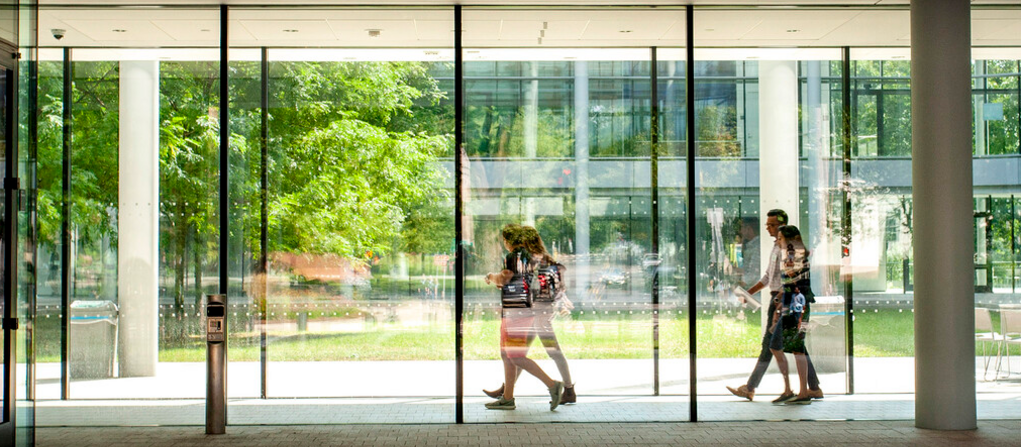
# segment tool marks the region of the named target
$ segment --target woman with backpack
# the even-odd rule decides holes
[[[505,380],[505,385],[497,400],[486,404],[486,409],[505,410],[512,410],[516,408],[514,396],[514,383],[519,370],[525,370],[539,379],[548,389],[551,397],[550,406],[551,411],[559,406],[564,389],[563,382],[552,380],[539,366],[535,361],[527,357],[528,345],[534,333],[534,309],[531,309],[535,292],[533,282],[538,259],[533,257],[526,247],[526,230],[521,226],[514,224],[507,224],[502,231],[503,242],[509,253],[505,259],[504,269],[499,272],[488,274],[485,279],[487,284],[492,284],[501,289],[502,313],[500,336],[501,356],[503,361]]]
[[[525,346],[530,346],[533,340],[538,336],[548,355],[555,363],[561,375],[564,386],[564,390],[560,404],[574,404],[577,399],[566,358],[561,349],[551,321],[560,313],[557,308],[561,307],[566,311],[574,307],[566,297],[565,286],[566,268],[557,262],[548,252],[537,230],[530,226],[521,226],[524,248],[532,259],[537,260],[536,273],[538,290],[533,302],[533,329],[528,335]],[[494,391],[483,390],[486,395],[497,399],[505,390],[506,383]],[[514,378],[520,377],[521,369],[517,369]]]
[[[780,265],[783,294],[777,297],[781,302],[777,303],[777,312],[770,346],[784,379],[785,391],[774,403],[801,405],[811,404],[812,397],[807,383],[808,371],[808,362],[805,342],[807,325],[810,312],[810,304],[815,302],[813,293],[811,289],[809,253],[803,242],[799,229],[792,225],[784,225],[778,229],[778,242],[783,254]],[[800,386],[799,394],[795,395],[791,389],[788,373],[789,368],[784,353],[793,353],[796,363]]]

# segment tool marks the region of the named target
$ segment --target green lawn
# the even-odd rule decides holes
[[[438,322],[414,328],[403,327],[395,323],[367,322],[361,331],[343,332],[300,332],[293,330],[269,333],[268,354],[272,361],[398,360],[452,360],[454,356],[453,325],[449,322]],[[653,346],[650,315],[576,315],[568,322],[562,320],[555,325],[561,346],[570,358],[597,359],[630,359],[651,358]],[[854,327],[855,357],[913,356],[913,312],[884,309],[856,312]],[[723,315],[702,314],[696,319],[699,358],[747,358],[757,356],[761,338],[759,314],[749,314],[745,320]],[[173,328],[180,321],[163,321],[160,362],[199,362],[205,359],[204,343],[198,336],[197,324],[189,323],[186,328]],[[465,317],[464,351],[466,360],[498,359],[499,320],[491,317]],[[660,358],[688,358],[688,319],[673,316],[660,319]],[[37,320],[36,346],[39,362],[59,361],[59,320],[54,318]],[[230,359],[237,361],[258,361],[260,354],[259,332],[239,330],[231,332]],[[545,357],[540,348],[531,350],[534,357]]]

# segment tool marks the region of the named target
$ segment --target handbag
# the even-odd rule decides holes
[[[519,253],[518,258],[518,267],[514,273],[513,277],[501,288],[501,302],[503,308],[531,308],[533,303],[533,296],[535,292],[532,282],[532,274],[528,272],[526,266],[522,262]]]

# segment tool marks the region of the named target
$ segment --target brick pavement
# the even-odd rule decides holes
[[[226,435],[206,436],[202,427],[93,427],[41,428],[37,430],[37,441],[40,446],[113,447],[211,446],[240,445],[251,447],[286,446],[445,446],[449,445],[485,447],[535,445],[574,446],[629,445],[652,446],[683,445],[813,445],[831,447],[836,445],[883,446],[888,445],[955,446],[960,444],[1006,446],[1021,445],[1021,421],[982,421],[978,430],[951,432],[916,429],[911,421],[850,421],[842,422],[625,423],[578,424],[502,424],[348,425],[262,426],[231,426]]]

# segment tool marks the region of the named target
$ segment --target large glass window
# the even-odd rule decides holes
[[[232,301],[244,315],[231,331],[231,384],[231,397],[270,399],[243,401],[230,411],[230,424],[390,422],[453,422],[454,368],[453,305],[454,301],[453,120],[452,10],[448,9],[390,10],[386,9],[234,10],[230,25],[240,33],[233,41],[231,134],[238,145],[231,155],[231,240]],[[307,404],[322,410],[294,413],[289,402],[273,398],[317,398]]]
[[[684,11],[635,9],[530,10],[466,9],[464,55],[466,188],[463,239],[467,245],[465,280],[465,421],[556,421],[687,420],[687,314],[683,303],[685,246],[683,181],[679,177],[684,129],[684,64],[675,51],[662,64],[652,65],[654,46],[684,47]],[[560,263],[566,300],[538,301],[528,308],[509,308],[510,290],[496,285],[526,277],[528,271]],[[501,389],[508,400],[513,395],[516,412],[491,411],[486,406],[509,404],[481,393]],[[563,383],[567,406],[549,414],[550,393]],[[671,129],[668,137],[655,130],[653,116]],[[669,193],[656,193],[660,185],[669,185]],[[515,379],[516,369],[528,370]],[[530,261],[517,266],[522,255]]]
[[[217,292],[219,223],[218,160],[219,53],[214,48],[219,40],[217,10],[133,10],[47,9],[45,29],[62,29],[61,39],[47,35],[40,44],[47,47],[40,62],[38,222],[38,308],[38,397],[45,399],[138,399],[203,398],[205,372],[202,313],[205,294]],[[148,410],[127,413],[105,412],[109,424],[201,423],[201,414],[152,401],[123,404]],[[40,424],[75,421],[73,403],[51,401],[40,405]],[[67,371],[62,370],[62,351],[66,349]]]

